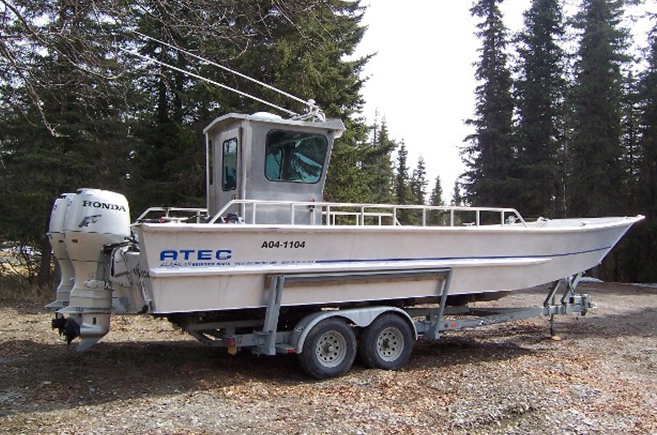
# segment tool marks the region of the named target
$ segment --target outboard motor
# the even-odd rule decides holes
[[[46,306],[46,308],[53,309],[60,309],[69,305],[69,296],[74,284],[74,269],[64,243],[64,235],[63,231],[64,221],[70,198],[75,195],[71,193],[65,193],[54,202],[50,217],[49,228],[47,235],[55,257],[58,263],[60,271],[60,281],[56,291],[56,300]]]
[[[68,306],[56,311],[63,317],[55,319],[53,326],[58,328],[66,336],[69,343],[78,336],[82,339],[76,350],[84,351],[109,332],[109,328],[112,302],[112,288],[105,280],[108,264],[105,249],[112,245],[120,244],[130,237],[130,227],[129,206],[127,200],[123,195],[113,192],[95,189],[80,189],[70,199],[70,204],[65,215],[63,227],[64,243],[74,269],[74,285],[70,292]],[[67,320],[62,315],[68,315]]]

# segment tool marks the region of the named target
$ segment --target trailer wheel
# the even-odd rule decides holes
[[[360,338],[359,349],[359,355],[360,359],[367,367],[384,369],[389,370],[397,370],[403,367],[409,359],[412,349],[412,334],[411,329],[407,322],[397,315],[391,314],[384,314],[379,317],[368,327],[363,332]]]
[[[312,328],[307,337],[302,352],[299,357],[302,368],[310,375],[318,379],[322,379],[340,376],[348,371],[351,367],[355,358],[356,350],[356,341],[354,333],[351,328],[344,320],[336,318],[330,318],[320,322]]]

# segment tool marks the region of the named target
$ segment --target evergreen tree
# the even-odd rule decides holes
[[[450,203],[453,206],[465,206],[466,204],[463,198],[462,191],[462,184],[457,180],[454,184],[452,195]]]
[[[37,279],[40,285],[46,284],[50,276],[50,247],[45,236],[52,203],[63,192],[73,192],[80,187],[103,187],[123,192],[129,148],[128,126],[123,120],[127,87],[121,80],[110,80],[118,68],[117,60],[110,48],[110,40],[116,26],[99,18],[93,5],[50,0],[41,2],[16,2],[12,10],[23,15],[14,19],[15,27],[10,29],[19,46],[29,47],[30,53],[20,59],[22,71],[5,70],[1,81],[0,102],[3,112],[0,122],[0,138],[3,169],[0,173],[2,196],[0,203],[0,237],[37,247],[42,252],[41,265],[30,270],[30,279]],[[4,57],[12,63],[16,54],[5,45]]]
[[[648,63],[647,68],[640,78],[639,91],[641,106],[639,119],[641,136],[640,145],[640,173],[638,183],[638,188],[636,212],[647,215],[649,219],[632,229],[628,235],[636,248],[636,257],[642,263],[636,267],[636,279],[640,282],[655,282],[657,278],[657,223],[654,218],[657,214],[657,18],[650,34],[648,55],[646,56]]]
[[[3,87],[3,109],[14,109],[33,110],[37,120],[53,137],[59,137],[58,124],[48,119],[43,99],[47,97],[43,92],[49,90],[49,86],[61,85],[36,70],[42,68],[46,59],[56,60],[60,69],[67,68],[76,72],[81,80],[77,83],[80,99],[96,90],[98,94],[93,103],[100,101],[100,97],[111,97],[112,92],[107,93],[111,81],[115,81],[118,77],[112,67],[114,56],[109,54],[117,27],[104,11],[111,10],[116,3],[112,0],[101,0],[79,4],[60,0],[45,0],[37,2],[26,0],[4,0],[1,8],[2,18],[0,22],[0,83]]]
[[[523,215],[555,217],[560,214],[557,199],[561,190],[559,171],[564,157],[560,154],[560,143],[564,140],[560,131],[562,109],[566,87],[564,76],[564,53],[558,42],[564,34],[562,13],[559,0],[533,0],[531,7],[524,15],[524,31],[519,35],[520,76],[516,83],[519,124],[516,136],[519,176],[524,181],[519,186],[520,190],[517,207]]]
[[[608,0],[584,0],[575,25],[583,31],[579,47],[576,68],[576,82],[573,94],[575,123],[574,135],[570,149],[572,163],[569,183],[568,214],[572,216],[598,216],[623,213],[626,208],[624,185],[624,173],[622,165],[623,152],[621,144],[621,101],[623,93],[623,78],[620,71],[621,65],[627,58],[624,53],[627,35],[619,26],[623,10],[623,2]]]
[[[429,206],[444,206],[443,191],[440,176],[436,176],[435,183],[430,196],[429,201]],[[448,217],[447,214],[439,211],[435,211],[431,210],[429,214],[428,221],[429,225],[446,225]]]
[[[373,177],[371,173],[363,171],[363,160],[371,150],[371,146],[361,139],[367,136],[367,126],[359,122],[347,123],[348,134],[344,134],[340,139],[335,142],[331,158],[324,195],[325,200],[340,202],[368,202],[375,198],[374,193],[370,189],[370,181]]]
[[[474,205],[499,206],[507,205],[512,199],[517,188],[516,183],[512,178],[514,151],[511,143],[513,104],[511,93],[511,78],[507,63],[507,31],[502,20],[502,15],[498,6],[501,0],[478,0],[471,9],[471,15],[484,19],[477,26],[478,30],[477,35],[482,41],[481,55],[477,67],[475,77],[480,83],[476,89],[476,102],[475,118],[465,122],[474,127],[476,132],[466,138],[469,143],[461,152],[467,169],[464,175],[466,196],[469,202]]]
[[[390,137],[385,119],[383,119],[379,125],[378,118],[372,128],[372,144],[370,149],[363,153],[362,172],[364,177],[367,177],[369,189],[371,193],[365,202],[380,203],[388,203],[393,202],[392,193],[392,185],[394,176],[391,158],[392,152],[396,149],[397,145]]]
[[[197,72],[193,62],[180,52],[166,45],[147,39],[142,40],[135,34],[140,54],[180,69],[176,70],[159,64],[147,64],[138,78],[142,92],[134,107],[139,117],[139,122],[134,134],[137,139],[131,159],[129,194],[130,205],[139,212],[154,204],[169,206],[199,206],[203,204],[205,181],[203,142],[200,121],[194,115],[194,107],[210,105],[210,101],[193,90],[199,81],[182,72],[188,70]],[[137,15],[137,25],[140,32],[169,44],[191,50],[196,49],[197,41],[205,36],[201,34],[193,38],[185,31],[192,8],[169,7],[177,4],[171,0],[166,3],[144,2],[142,13]]]
[[[444,206],[443,191],[440,176],[436,176],[434,187],[432,190],[429,201],[429,205],[434,206]]]
[[[456,179],[453,189],[450,205],[457,207],[462,206],[467,206],[466,202],[463,197],[462,192],[462,184]],[[444,218],[446,224],[452,224],[456,226],[461,225],[463,218],[462,214],[458,213],[454,213],[453,222],[451,217],[447,215]]]
[[[421,155],[418,159],[417,165],[413,172],[410,182],[411,199],[409,203],[420,205],[424,205],[426,201],[426,189],[428,182],[426,179],[426,168],[424,159]]]
[[[407,164],[408,153],[404,141],[402,141],[398,149],[395,171],[396,174],[394,186],[395,190],[395,199],[397,204],[404,205],[409,204],[411,196],[409,187],[410,183],[409,170]]]
[[[410,182],[409,169],[407,165],[408,152],[404,141],[402,140],[398,149],[395,170],[394,190],[395,198],[395,203],[401,205],[407,205],[411,203],[412,194],[410,188]],[[404,209],[400,209],[397,215],[397,220],[402,224],[411,224],[413,220],[409,211]]]
[[[626,174],[625,178],[626,186],[624,190],[628,193],[628,205],[635,205],[638,199],[636,191],[640,174],[640,160],[641,156],[640,139],[640,98],[637,80],[634,77],[633,73],[630,71],[624,79],[623,93],[621,102],[622,122],[622,131],[621,144],[623,152],[623,167]]]
[[[637,209],[640,169],[640,157],[641,151],[639,141],[640,135],[639,124],[640,126],[639,113],[640,102],[638,86],[631,71],[623,79],[623,94],[621,100],[621,150],[622,154],[621,167],[623,174],[622,185],[617,188],[626,194],[624,200],[625,204],[624,209],[626,214],[638,214],[643,212]],[[603,279],[607,280],[627,282],[635,282],[640,275],[641,263],[645,256],[646,260],[652,253],[643,253],[645,241],[651,238],[649,234],[640,234],[642,225],[638,225],[639,229],[635,228],[621,240],[605,259],[599,270]]]

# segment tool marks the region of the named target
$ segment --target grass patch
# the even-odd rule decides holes
[[[35,284],[36,278],[31,276],[25,272],[28,272],[19,266],[13,265],[9,268],[6,263],[0,265],[0,304],[4,305],[23,304],[33,304],[44,305],[55,299],[55,292],[52,287],[44,289],[40,288]]]

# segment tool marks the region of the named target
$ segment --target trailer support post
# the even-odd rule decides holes
[[[543,305],[546,310],[550,315],[550,336],[554,339],[558,339],[554,325],[555,314],[566,314],[569,312],[568,307],[570,306],[569,299],[575,296],[577,287],[582,276],[582,272],[572,276],[564,278],[556,282],[553,288],[546,298]],[[587,295],[582,295],[581,300],[576,301],[580,307],[578,312],[585,315],[590,305],[592,305]],[[560,287],[562,282],[565,284],[566,288],[561,298],[559,306],[556,305],[556,294]],[[559,312],[555,311],[554,307],[559,307],[559,308]]]
[[[429,339],[436,340],[440,339],[441,324],[443,320],[444,316],[448,293],[451,281],[452,270],[448,269],[446,279],[438,281],[438,285],[442,292],[441,293],[440,305],[436,314],[430,314],[430,326],[425,332],[424,336]]]
[[[276,339],[277,327],[281,304],[283,290],[285,283],[285,275],[277,275],[272,277],[270,287],[265,315],[264,324],[261,333],[265,339],[263,344],[259,346],[259,352],[268,355],[276,355]]]

